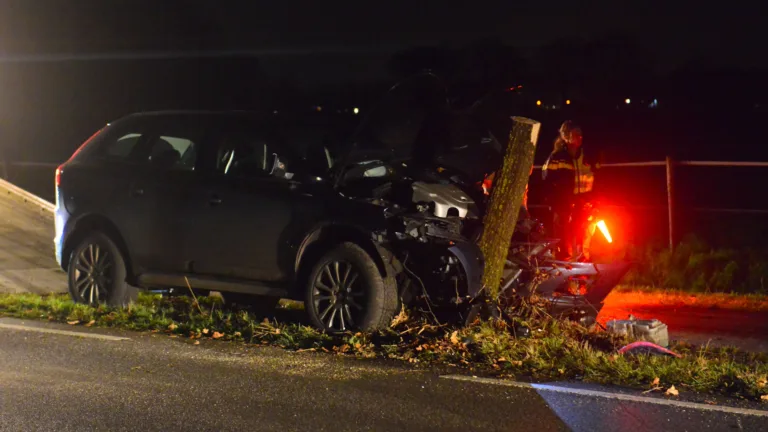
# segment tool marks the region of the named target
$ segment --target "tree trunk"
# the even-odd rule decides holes
[[[485,257],[485,266],[483,282],[492,298],[498,297],[505,261],[507,257],[511,239],[515,228],[533,163],[536,145],[541,124],[535,120],[519,117],[513,117],[513,126],[510,133],[509,141],[501,169],[496,176],[491,193],[490,200],[484,220],[484,227],[479,245]]]

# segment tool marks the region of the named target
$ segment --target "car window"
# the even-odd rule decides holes
[[[197,145],[192,139],[185,137],[166,135],[159,135],[152,138],[149,148],[149,153],[148,160],[151,165],[164,169],[194,170],[195,166],[197,150]]]
[[[139,148],[138,144],[143,136],[139,133],[133,132],[128,133],[119,133],[106,137],[105,141],[99,145],[96,152],[96,156],[110,160],[121,161],[126,161],[134,157]]]
[[[222,138],[219,142],[216,155],[215,171],[220,174],[229,176],[262,177],[267,176],[272,171],[273,155],[273,148],[265,140],[254,137],[242,136],[228,136]]]
[[[138,143],[141,135],[137,133],[129,133],[108,144],[105,149],[105,155],[110,157],[121,158],[128,158]]]

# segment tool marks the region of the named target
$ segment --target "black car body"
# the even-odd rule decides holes
[[[483,262],[479,248],[461,235],[465,219],[475,214],[472,200],[426,164],[413,163],[413,145],[420,133],[398,130],[389,141],[382,139],[376,116],[357,132],[353,143],[336,147],[334,152],[320,142],[291,142],[269,115],[243,112],[202,112],[180,111],[133,114],[111,123],[86,142],[56,173],[56,258],[69,275],[70,294],[78,302],[124,304],[136,296],[136,287],[153,289],[186,288],[227,294],[261,296],[262,303],[273,306],[279,297],[303,300],[314,324],[329,331],[378,328],[388,324],[403,299],[424,295],[436,303],[468,304],[480,290]]]

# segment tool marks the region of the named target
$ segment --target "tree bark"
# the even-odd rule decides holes
[[[535,120],[519,117],[512,117],[513,124],[509,137],[509,141],[500,170],[496,176],[491,192],[490,200],[484,220],[484,226],[479,245],[485,257],[485,267],[483,279],[484,286],[492,298],[498,297],[505,261],[507,257],[511,240],[522,204],[533,163],[536,145],[541,124]]]

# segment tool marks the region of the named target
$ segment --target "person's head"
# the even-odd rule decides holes
[[[569,151],[573,152],[578,150],[581,146],[583,141],[583,136],[581,128],[573,123],[572,121],[568,120],[563,123],[560,128],[560,137],[565,143]]]

